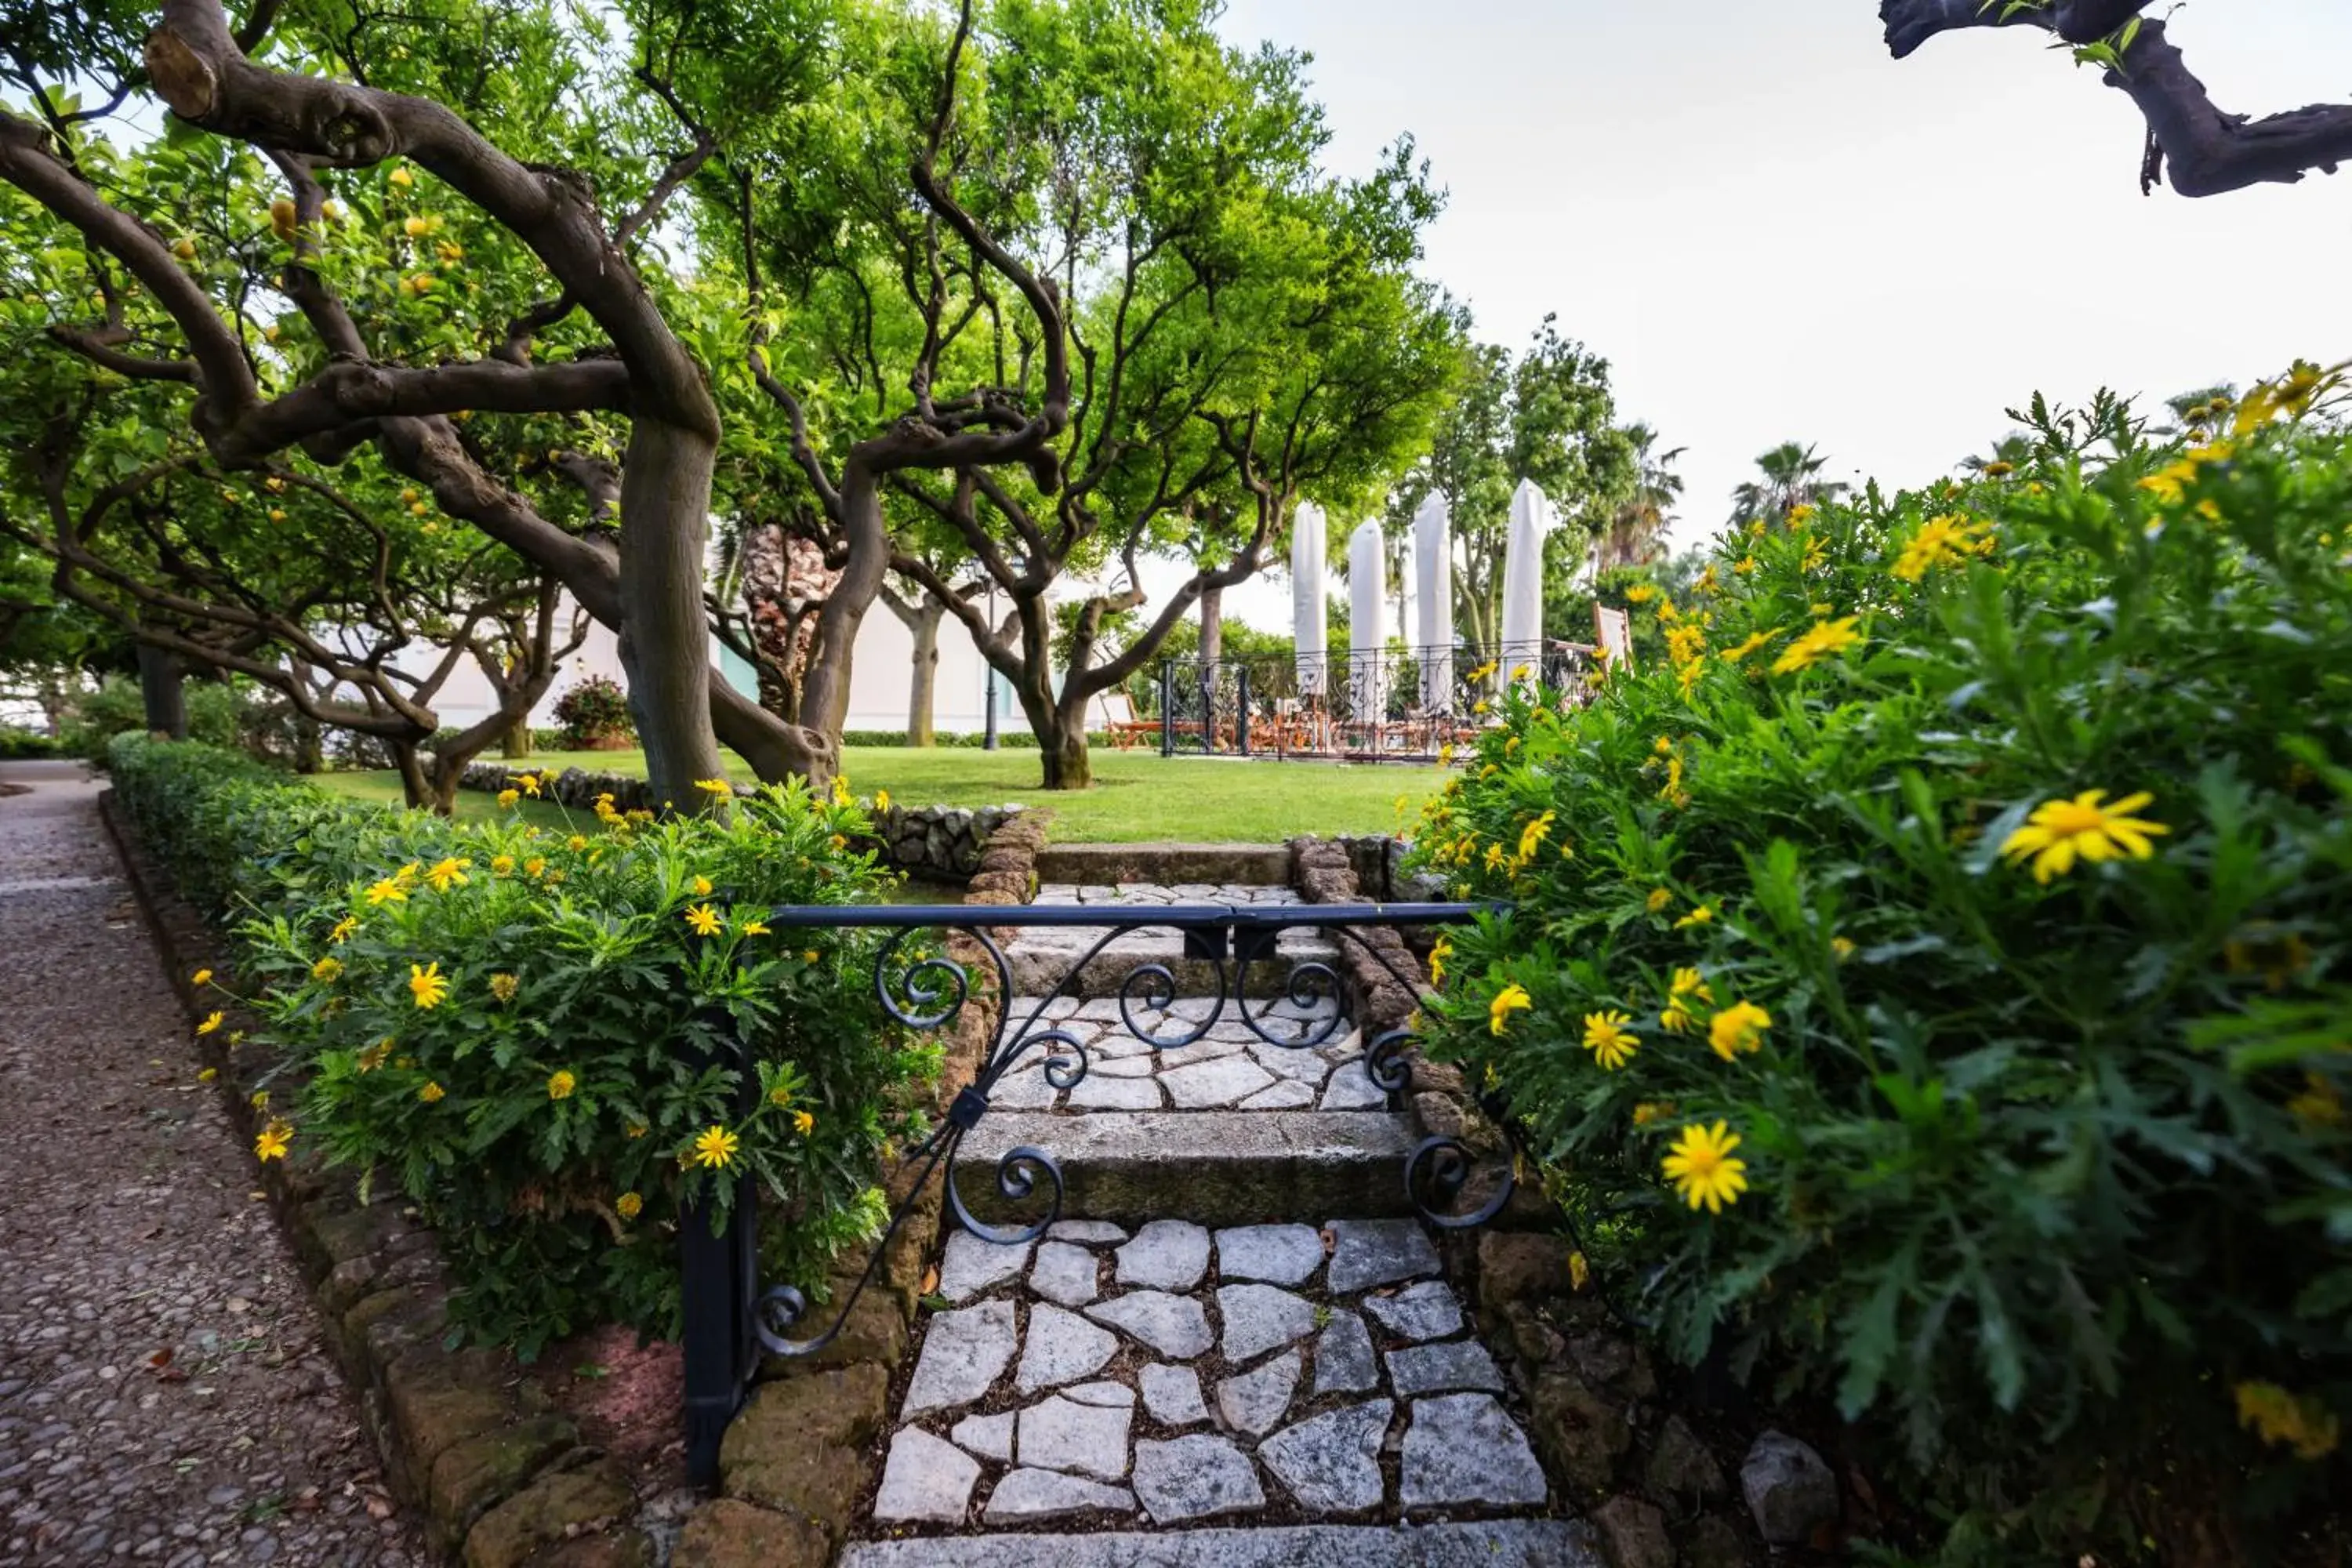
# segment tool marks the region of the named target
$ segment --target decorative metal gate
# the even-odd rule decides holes
[[[1193,1045],[1227,1020],[1236,1020],[1256,1039],[1286,1050],[1323,1047],[1350,1029],[1349,985],[1332,963],[1288,951],[1292,933],[1318,932],[1370,959],[1411,995],[1420,979],[1375,932],[1469,921],[1484,905],[1436,903],[1313,905],[785,907],[761,917],[771,928],[872,928],[894,931],[874,960],[876,994],[894,1020],[919,1032],[949,1028],[976,993],[973,974],[919,937],[960,932],[981,948],[1003,1005],[971,1085],[960,1092],[936,1131],[905,1160],[912,1177],[861,1276],[824,1330],[804,1340],[792,1337],[809,1303],[791,1284],[762,1286],[758,1276],[758,1192],[740,1178],[726,1225],[717,1229],[695,1208],[683,1215],[681,1245],[688,1471],[699,1485],[716,1481],[720,1443],[762,1355],[807,1356],[824,1349],[842,1330],[929,1179],[941,1175],[946,1209],[959,1226],[992,1241],[1014,1244],[1040,1237],[1059,1215],[1066,1182],[1053,1152],[1029,1144],[1010,1148],[998,1158],[994,1184],[1003,1199],[1041,1210],[1024,1224],[991,1225],[975,1216],[954,1182],[955,1153],[989,1110],[992,1092],[1027,1058],[1041,1054],[1046,1081],[1066,1090],[1087,1076],[1090,1054],[1077,1035],[1050,1015],[1083,984],[1115,998],[1120,1028],[1155,1052]],[[1455,1212],[1473,1177],[1474,1152],[1457,1139],[1432,1136],[1412,1148],[1404,1163],[1405,1198],[1418,1214],[1446,1229],[1478,1226],[1498,1214],[1513,1190],[1507,1161],[1467,1212]],[[1015,1006],[1014,967],[992,931],[1055,928],[1100,929],[1052,987]],[[1398,1028],[1364,1042],[1364,1068],[1372,1083],[1393,1099],[1409,1085],[1412,1034]],[[1113,946],[1139,931],[1180,931],[1185,969],[1200,994],[1178,1008],[1179,975],[1166,962],[1125,963]],[[756,1075],[742,1062],[746,1095],[756,1094]]]

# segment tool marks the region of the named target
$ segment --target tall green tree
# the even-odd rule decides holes
[[[1403,146],[1365,180],[1331,182],[1315,168],[1325,133],[1291,54],[1232,50],[1214,33],[1215,8],[1193,0],[1005,0],[964,7],[944,37],[919,12],[866,41],[873,64],[851,76],[820,129],[850,143],[758,172],[740,199],[746,268],[763,271],[754,374],[789,417],[795,456],[847,545],[845,587],[874,528],[889,535],[888,565],[946,608],[1010,684],[1036,735],[1047,787],[1087,784],[1087,705],[1135,673],[1200,599],[1258,571],[1303,492],[1339,500],[1368,494],[1407,459],[1423,437],[1451,368],[1452,313],[1412,269],[1436,198]],[[1173,554],[1192,563],[1192,574],[1112,646],[1105,629],[1143,603],[1143,562]],[[846,173],[837,202],[798,174],[821,163]],[[922,201],[910,207],[879,174],[905,163]],[[809,223],[808,204],[857,215],[850,226]],[[869,504],[849,481],[862,473],[877,493]],[[990,624],[992,589],[1010,621]],[[1078,605],[1066,633],[1055,607]]]
[[[1546,579],[1561,580],[1575,573],[1591,541],[1606,528],[1636,486],[1638,462],[1629,433],[1617,425],[1606,360],[1560,334],[1554,316],[1547,315],[1519,356],[1494,344],[1463,349],[1457,398],[1438,425],[1429,453],[1391,495],[1386,521],[1391,536],[1401,536],[1433,490],[1446,500],[1455,547],[1454,585],[1457,632],[1467,640],[1490,646],[1499,640],[1504,559],[1511,499],[1521,481],[1533,481],[1557,509],[1561,525],[1546,543]]]
[[[1759,478],[1742,481],[1734,490],[1730,525],[1737,526],[1756,519],[1780,520],[1801,505],[1816,505],[1836,498],[1851,488],[1842,481],[1827,480],[1820,477],[1829,459],[1818,454],[1814,447],[1791,440],[1780,444],[1756,458]]]
[[[704,579],[712,479],[723,424],[699,343],[699,308],[661,256],[671,198],[722,150],[715,125],[688,116],[670,83],[689,58],[615,32],[613,13],[536,3],[422,0],[398,10],[260,4],[236,27],[218,0],[108,1],[59,20],[44,7],[0,49],[0,83],[22,107],[0,111],[0,176],[47,213],[85,258],[91,287],[58,299],[52,341],[120,375],[194,388],[190,426],[222,471],[254,471],[297,448],[327,461],[368,446],[440,508],[549,573],[592,615],[616,630],[656,793],[688,806],[694,781],[719,773],[718,731],[765,775],[829,773],[834,755],[824,734],[782,721],[730,689],[708,659]],[[586,451],[603,468],[550,468],[550,479],[587,473],[596,488],[570,497],[513,481],[478,459],[483,435]],[[61,83],[94,84],[98,100],[168,110],[167,135],[140,147],[110,147]],[[253,307],[277,297],[293,310],[268,348],[257,345]],[[615,528],[590,530],[579,520],[608,504]]]

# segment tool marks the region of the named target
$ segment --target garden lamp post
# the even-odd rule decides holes
[[[992,661],[988,660],[983,651],[983,664],[985,679],[983,751],[993,752],[999,749],[997,685],[997,673]],[[996,585],[992,580],[988,585],[988,623],[992,635],[998,624],[995,614]]]

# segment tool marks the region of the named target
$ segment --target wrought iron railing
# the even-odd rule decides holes
[[[1365,956],[1412,995],[1422,982],[1394,945],[1370,941],[1368,932],[1469,921],[1483,905],[1367,904],[782,907],[762,917],[771,929],[863,928],[892,931],[874,959],[875,989],[884,1009],[904,1027],[925,1032],[950,1028],[980,989],[972,971],[947,953],[948,933],[970,937],[992,974],[998,1016],[971,1085],[960,1091],[935,1131],[905,1157],[899,1198],[864,1271],[818,1333],[793,1338],[809,1302],[792,1284],[761,1285],[758,1258],[758,1191],[740,1178],[723,1227],[691,1208],[683,1218],[681,1242],[688,1473],[701,1485],[716,1481],[720,1441],[763,1354],[799,1358],[823,1352],[839,1334],[933,1175],[942,1177],[945,1208],[955,1225],[988,1240],[1015,1245],[1041,1236],[1059,1215],[1066,1182],[1052,1151],[1024,1143],[998,1157],[994,1184],[1003,1200],[1037,1211],[1024,1224],[993,1225],[976,1216],[955,1184],[956,1152],[990,1110],[992,1094],[1031,1058],[1055,1090],[1075,1088],[1092,1066],[1087,1046],[1057,1014],[1083,984],[1115,1001],[1119,1028],[1155,1053],[1196,1044],[1227,1020],[1238,1020],[1253,1038],[1282,1049],[1316,1049],[1345,1037],[1357,1004],[1340,967],[1286,939],[1315,932]],[[1404,1196],[1413,1211],[1444,1228],[1475,1226],[1496,1215],[1512,1194],[1511,1162],[1492,1172],[1466,1213],[1459,1210],[1479,1161],[1457,1138],[1433,1136],[1418,1142],[1404,1160]],[[1093,941],[1053,950],[1074,956],[1049,987],[1016,988],[1016,966],[992,931],[1079,928],[1097,931]],[[1393,1101],[1411,1083],[1412,1032],[1397,1027],[1362,1042],[1365,1075]],[[1141,932],[1180,932],[1181,958],[1129,963],[1118,944]],[[756,1095],[756,1073],[741,1062],[746,1095]]]
[[[1171,658],[1162,661],[1154,703],[1158,712],[1140,726],[1156,733],[1163,755],[1196,752],[1375,761],[1427,761],[1449,746],[1465,746],[1495,720],[1498,698],[1513,685],[1535,682],[1581,697],[1597,651],[1586,645],[1547,639],[1532,643],[1389,649],[1375,655],[1336,650],[1318,657],[1276,656],[1211,660]]]

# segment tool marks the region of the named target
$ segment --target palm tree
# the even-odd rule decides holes
[[[1686,447],[1653,454],[1657,433],[1645,424],[1636,423],[1624,427],[1636,464],[1636,479],[1630,496],[1615,509],[1595,548],[1591,567],[1595,572],[1651,562],[1663,553],[1663,542],[1685,483],[1672,468]]]
[[[1816,455],[1814,447],[1788,440],[1756,458],[1764,481],[1745,481],[1734,489],[1734,510],[1729,521],[1736,526],[1756,518],[1783,518],[1799,505],[1812,505],[1835,499],[1851,488],[1843,482],[1823,480],[1818,477],[1829,459]]]

